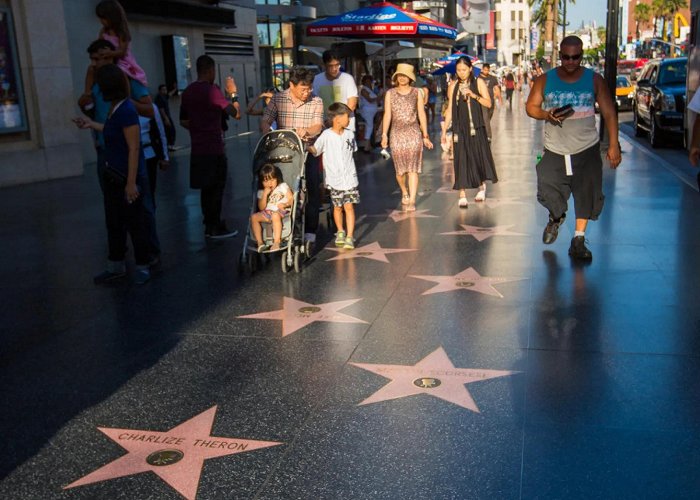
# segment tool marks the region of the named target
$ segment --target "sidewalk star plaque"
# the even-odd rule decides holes
[[[382,262],[389,263],[389,261],[386,256],[388,254],[415,251],[417,249],[399,248],[382,248],[378,242],[373,242],[350,251],[342,249],[330,247],[327,247],[326,250],[341,252],[341,254],[326,260],[329,261],[359,258],[365,258]]]
[[[392,380],[358,405],[363,405],[407,397],[420,394],[424,394],[438,398],[478,413],[481,413],[465,385],[485,380],[512,375],[521,372],[500,370],[455,368],[453,364],[441,346],[414,365],[400,365],[357,363],[353,362],[349,364]]]
[[[366,324],[367,322],[337,311],[341,310],[363,299],[355,299],[333,302],[322,304],[311,304],[288,297],[284,297],[283,305],[283,309],[275,311],[239,316],[237,318],[250,319],[259,319],[282,320],[283,337],[288,335],[314,322],[321,321],[339,323],[362,323]]]
[[[164,432],[157,431],[98,427],[99,430],[125,449],[128,453],[63,488],[66,489],[150,471],[154,473],[189,500],[193,500],[196,496],[204,460],[233,454],[242,453],[283,444],[278,442],[218,437],[210,436],[217,407],[213,407]]]
[[[471,267],[451,276],[429,275],[408,275],[411,277],[434,282],[438,284],[432,288],[422,293],[422,295],[427,295],[437,293],[448,292],[461,289],[498,297],[503,299],[503,295],[492,285],[496,284],[523,280],[528,278],[520,277],[484,277]]]

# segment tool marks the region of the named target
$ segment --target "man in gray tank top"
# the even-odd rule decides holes
[[[559,228],[565,219],[569,196],[573,195],[576,220],[574,237],[569,248],[569,255],[576,260],[592,260],[592,254],[585,244],[585,231],[589,220],[596,220],[603,209],[604,196],[602,190],[602,161],[595,122],[595,102],[597,102],[609,136],[609,145],[606,156],[611,168],[616,168],[621,162],[621,153],[618,136],[618,123],[615,108],[604,79],[592,70],[581,67],[583,52],[583,41],[576,36],[567,36],[562,40],[560,48],[561,65],[536,78],[526,105],[527,114],[532,118],[545,121],[544,155],[537,166],[538,190],[537,196],[539,203],[549,210],[549,221],[543,232],[543,243],[550,244],[556,240]]]

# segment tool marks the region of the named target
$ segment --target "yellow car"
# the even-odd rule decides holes
[[[618,75],[616,82],[616,95],[615,97],[618,110],[631,110],[633,107],[635,88],[627,75]]]

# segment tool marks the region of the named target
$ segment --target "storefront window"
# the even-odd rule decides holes
[[[27,130],[21,79],[16,50],[16,43],[14,35],[11,13],[8,8],[0,8],[0,134],[18,132]]]
[[[289,23],[283,23],[282,26],[282,46],[285,48],[294,48],[294,28],[293,24]]]
[[[270,40],[268,28],[268,23],[257,23],[257,29],[260,46],[270,46]]]

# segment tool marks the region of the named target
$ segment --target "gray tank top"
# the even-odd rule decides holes
[[[583,73],[577,82],[571,83],[564,82],[558,76],[555,68],[546,73],[543,108],[547,111],[569,104],[573,105],[575,113],[564,120],[561,127],[546,122],[544,128],[545,133],[544,142],[545,149],[561,155],[572,155],[585,150],[596,144],[599,140],[595,122],[595,96],[593,78],[595,72],[585,67]]]

